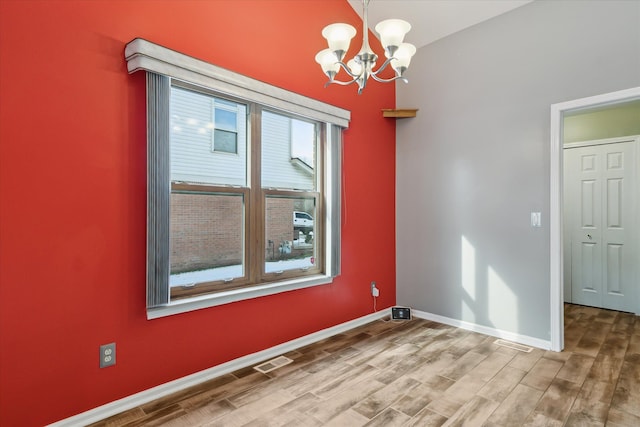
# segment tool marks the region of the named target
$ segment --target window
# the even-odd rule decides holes
[[[322,123],[266,109],[259,104],[222,98],[219,94],[176,81],[171,84],[169,104],[171,117],[170,144],[170,268],[169,285],[171,298],[175,299],[232,289],[289,278],[302,277],[320,273],[324,255],[319,251],[323,230],[307,220],[305,228],[298,226],[293,218],[294,212],[302,210],[316,216],[321,211],[323,172],[319,171],[317,150],[323,143]],[[218,145],[219,110],[229,113],[224,124],[234,136],[233,151],[239,155],[229,158],[227,150],[207,151],[213,134],[214,146]],[[306,159],[304,169],[291,161],[292,146]],[[214,114],[216,118],[214,127],[208,121]]]
[[[130,71],[147,70],[148,171],[147,266],[147,316],[153,318],[265,295],[328,283],[340,272],[340,197],[341,131],[348,123],[348,112],[213,66],[140,39],[128,43],[125,53]],[[165,74],[170,63],[171,78]]]
[[[238,154],[237,148],[238,138],[238,116],[244,117],[238,114],[237,105],[220,99],[215,100],[214,117],[213,150],[216,151]]]

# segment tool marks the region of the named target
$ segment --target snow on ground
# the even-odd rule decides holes
[[[243,277],[242,265],[235,265],[229,266],[197,271],[174,274],[170,275],[170,287],[193,285],[199,283]],[[304,268],[314,266],[311,262],[311,257],[299,259],[295,259],[267,262],[265,267],[267,273],[272,272]]]

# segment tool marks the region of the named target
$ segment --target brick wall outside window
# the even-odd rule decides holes
[[[170,229],[171,237],[170,258],[172,274],[218,267],[241,264],[243,256],[243,220],[242,216],[243,202],[241,197],[224,195],[171,193]],[[294,237],[293,222],[294,200],[285,198],[268,198],[266,209],[266,235],[265,250],[268,261],[285,257],[279,249],[283,241],[292,241]]]
[[[222,195],[171,193],[170,229],[171,237],[171,273],[175,273],[205,269],[209,268],[241,264],[243,256],[242,216],[243,202],[242,197]]]
[[[265,208],[266,224],[266,242],[265,240],[266,260],[273,260],[283,258],[279,248],[286,241],[290,241],[294,240],[293,220],[294,200],[289,198],[275,198],[271,197],[267,199]]]

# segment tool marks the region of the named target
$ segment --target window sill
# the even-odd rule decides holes
[[[147,319],[149,320],[221,305],[235,302],[304,288],[332,283],[332,277],[323,275],[316,275],[307,277],[303,279],[297,279],[280,282],[272,283],[220,292],[197,297],[179,300],[164,306],[147,309]]]

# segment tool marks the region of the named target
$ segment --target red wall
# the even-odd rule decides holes
[[[374,82],[358,97],[355,87],[323,87],[325,79],[313,57],[326,45],[319,31],[329,22],[346,21],[361,29],[358,17],[345,0],[123,1],[25,1],[0,0],[0,426],[29,426],[50,423],[149,388],[216,365],[373,312],[368,282],[376,280],[381,291],[379,309],[395,304],[395,122],[381,117],[380,109],[395,106],[395,87]],[[137,36],[249,76],[351,110],[353,123],[345,134],[344,164],[343,275],[331,284],[148,321],[145,315],[145,78],[142,72],[128,76],[123,54],[125,44]],[[98,369],[99,344],[117,342],[117,366]],[[350,55],[361,46],[356,39]]]

